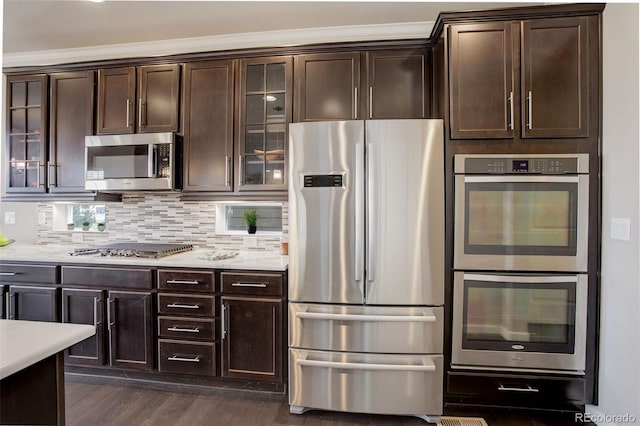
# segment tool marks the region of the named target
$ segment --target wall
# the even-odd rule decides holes
[[[602,255],[599,384],[599,399],[597,407],[588,407],[587,412],[601,416],[595,419],[599,425],[621,424],[629,423],[623,418],[616,418],[611,416],[634,415],[636,424],[640,424],[640,299],[640,192],[639,107],[638,4],[608,3],[604,11],[603,44],[604,49],[603,66],[603,232]],[[613,240],[611,236],[611,218],[630,218],[631,232],[629,241]]]
[[[0,232],[7,237],[22,243],[28,243],[32,244],[37,243],[37,207],[35,203],[19,202],[0,202]],[[15,212],[15,224],[5,224],[5,212]]]
[[[245,234],[239,235],[215,235],[216,203],[212,201],[180,201],[180,194],[158,194],[140,193],[140,194],[124,194],[121,203],[106,203],[106,232],[67,231],[64,227],[66,222],[65,218],[59,219],[53,216],[58,215],[59,205],[63,211],[65,205],[50,203],[37,203],[38,216],[45,215],[46,223],[37,225],[37,243],[47,245],[63,244],[88,245],[119,241],[161,242],[174,243],[190,243],[196,246],[235,249],[243,248]],[[257,250],[280,251],[280,235],[262,235],[256,234],[258,242]],[[288,211],[286,201],[283,205],[283,234],[288,232]],[[73,241],[74,234],[82,238],[82,244]]]

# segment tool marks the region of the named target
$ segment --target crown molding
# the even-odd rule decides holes
[[[266,47],[288,47],[319,43],[385,40],[427,39],[434,25],[433,21],[404,23],[311,28],[223,35],[168,40],[107,45],[89,47],[8,53],[3,54],[3,67],[38,66],[46,66],[81,62],[142,57],[159,57],[178,54],[207,52]]]

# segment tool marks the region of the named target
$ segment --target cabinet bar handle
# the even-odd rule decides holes
[[[112,315],[111,311],[111,307],[116,305],[115,304],[115,300],[111,298],[108,298],[107,302],[108,304],[107,309],[107,313],[108,331],[112,331],[112,326],[115,326],[115,315]]]
[[[37,166],[36,169],[36,179],[38,183],[38,186],[45,186],[45,184],[43,181],[41,184],[41,174],[40,169],[43,168],[44,170],[45,166],[44,164],[39,164],[42,163],[38,160],[39,161],[36,161]],[[28,163],[28,160],[27,162],[24,163]]]
[[[513,96],[513,92],[512,90],[509,94],[508,101],[509,105],[510,113],[508,128],[511,130],[515,129],[514,128],[514,113]]]
[[[12,319],[15,317],[12,315],[11,304],[11,299],[13,296],[9,293],[7,293],[5,299],[5,307],[7,319],[11,320]]]
[[[223,302],[222,307],[221,315],[222,331],[222,339],[223,341],[226,337],[227,332],[226,327],[226,306]]]
[[[372,108],[373,100],[373,89],[371,85],[369,88],[369,118],[373,118]]]
[[[498,390],[501,391],[516,392],[537,393],[540,391],[536,388],[533,388],[530,386],[528,384],[526,388],[510,387],[506,387],[502,385],[499,385]]]
[[[196,356],[195,358],[190,358],[182,357],[174,355],[175,356],[168,357],[167,360],[172,361],[191,362],[200,362],[200,356]]]
[[[230,162],[230,158],[229,156],[225,156],[225,172],[226,186],[230,186],[231,185],[229,177],[229,173],[230,167],[229,168]]]
[[[126,127],[128,128],[130,125],[130,100],[128,97],[126,100]]]
[[[358,117],[358,88],[356,87],[354,87],[354,119],[357,119]]]
[[[245,180],[243,174],[243,155],[239,155],[239,174],[240,184],[243,185],[245,184]]]
[[[234,282],[236,283],[232,283],[232,287],[246,287],[261,288],[265,288],[267,287],[267,283],[248,283]]]
[[[57,166],[49,161],[47,161],[47,172],[48,178],[47,183],[48,181],[47,187],[49,188],[53,187],[57,187],[57,177],[56,168]],[[53,168],[53,174],[51,171],[52,166]]]
[[[527,102],[528,100],[528,120],[527,127],[528,129],[532,129],[532,91],[528,91]]]
[[[96,297],[93,298],[94,304],[94,308],[93,315],[94,319],[93,324],[97,332],[98,320],[98,316],[97,312],[98,310],[98,298]]]
[[[144,124],[143,119],[142,109],[143,111],[143,101],[141,98],[139,101],[139,124],[141,128]]]
[[[20,274],[17,272],[0,272],[0,276],[15,276]]]
[[[194,328],[185,328],[177,326],[172,326],[167,329],[168,331],[179,332],[197,333],[201,332],[200,331],[198,327]]]
[[[316,313],[312,312],[296,312],[295,317],[303,319],[328,320],[344,321],[379,322],[420,322],[429,323],[436,322],[437,320],[436,316],[432,315],[373,315],[349,314]]]
[[[168,279],[167,284],[182,284],[195,285],[199,285],[200,283],[199,281],[195,280],[169,280]]]
[[[171,304],[170,304],[165,305],[169,308],[177,308],[194,309],[198,309],[201,307],[197,304],[193,305],[181,304],[173,303]]]
[[[356,370],[388,371],[411,371],[434,372],[436,371],[436,366],[431,362],[426,365],[377,364],[361,363],[339,362],[315,360],[297,359],[295,364],[302,366],[332,368]]]

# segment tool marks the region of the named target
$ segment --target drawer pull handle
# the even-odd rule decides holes
[[[169,308],[175,308],[194,309],[198,309],[201,307],[197,304],[193,305],[183,304],[173,303],[171,304],[170,304],[165,305]]]
[[[498,389],[499,391],[516,392],[539,393],[539,389],[535,388],[530,387],[532,386],[527,385],[526,388],[514,387],[506,387],[503,385],[499,385]]]
[[[267,283],[248,283],[234,282],[236,283],[232,283],[232,287],[244,287],[261,288],[265,288],[267,287]]]
[[[166,358],[170,361],[192,362],[196,362],[199,363],[200,361],[200,356],[197,356],[193,358],[182,357],[174,355],[175,356],[173,356]]]
[[[0,276],[15,276],[20,274],[17,272],[0,272]]]
[[[195,285],[199,285],[200,283],[199,281],[195,280],[189,280],[191,281],[183,280],[169,280],[168,279],[167,284],[180,284]]]
[[[394,315],[369,315],[347,314],[315,313],[311,312],[297,312],[295,316],[302,319],[332,320],[341,321],[356,321],[395,322],[436,322],[437,318],[433,315],[416,315],[412,316]]]
[[[185,328],[177,326],[173,326],[168,328],[168,331],[179,332],[197,333],[201,332],[200,331],[198,327],[194,328]]]
[[[408,365],[386,364],[351,363],[347,362],[337,362],[313,360],[299,359],[295,361],[297,365],[302,366],[319,367],[345,369],[358,370],[387,371],[415,371],[432,372],[436,371],[436,366],[431,362],[427,365]]]

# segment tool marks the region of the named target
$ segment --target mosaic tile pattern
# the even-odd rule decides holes
[[[38,214],[44,213],[46,220],[44,225],[38,225],[38,244],[48,245],[59,244],[89,245],[125,241],[179,243],[190,243],[197,247],[237,249],[243,248],[243,239],[246,235],[215,235],[216,201],[180,201],[180,194],[154,194],[143,193],[123,195],[121,203],[105,203],[107,207],[106,232],[60,231],[53,229],[54,203],[37,203]],[[252,250],[280,252],[280,236],[266,236],[257,234],[258,246]],[[288,202],[283,202],[283,235],[286,239],[288,233]],[[76,232],[82,233],[83,243],[74,243],[71,236]]]

